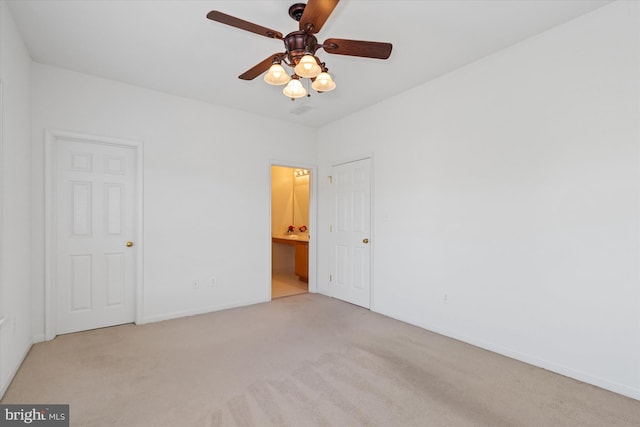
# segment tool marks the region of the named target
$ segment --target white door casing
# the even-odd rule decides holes
[[[141,314],[141,273],[139,269],[141,240],[141,144],[124,141],[68,133],[52,132],[47,134],[47,210],[46,214],[47,256],[47,268],[45,290],[46,309],[45,324],[46,339],[51,339],[59,334],[139,321]]]
[[[351,162],[332,167],[333,209],[331,264],[330,296],[367,308],[371,307],[371,276],[370,272],[371,258],[370,240],[371,226],[371,158]]]

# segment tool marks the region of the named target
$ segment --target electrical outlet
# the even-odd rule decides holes
[[[199,281],[195,280],[193,283],[193,287],[194,289],[198,289],[199,287]]]
[[[445,303],[445,305],[448,301],[448,294],[445,293],[443,297],[443,299]]]
[[[211,276],[210,279],[210,286],[212,287],[216,286],[217,282],[216,278],[215,276]]]

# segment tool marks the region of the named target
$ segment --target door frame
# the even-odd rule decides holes
[[[267,296],[266,301],[271,301],[272,273],[272,231],[271,227],[272,203],[272,166],[276,166],[292,168],[304,169],[311,170],[309,184],[309,229],[311,232],[309,242],[308,289],[309,293],[317,293],[317,244],[319,232],[317,222],[317,185],[318,181],[317,176],[317,165],[301,162],[277,160],[273,159],[269,161],[267,185],[268,203],[268,245],[264,246],[268,248],[268,260],[269,272],[266,291]]]
[[[59,139],[95,144],[124,147],[134,149],[136,158],[136,173],[134,177],[135,188],[134,223],[135,228],[134,239],[136,243],[133,248],[134,253],[135,277],[135,324],[143,324],[143,301],[144,293],[143,270],[143,146],[141,142],[67,131],[45,129],[45,171],[44,175],[45,183],[45,255],[44,298],[45,340],[50,340],[56,337],[56,297],[57,285],[55,280],[56,274],[56,256],[57,238],[55,230],[56,218],[56,211],[55,207],[56,193],[55,189],[57,176],[56,156],[57,152],[57,143]]]
[[[370,164],[369,173],[369,185],[370,189],[369,200],[369,236],[370,241],[369,260],[369,310],[375,311],[374,298],[374,252],[376,240],[374,234],[374,220],[375,216],[373,211],[374,205],[374,154],[365,154],[336,161],[330,163],[330,172],[333,180],[334,168],[340,166],[365,160],[369,160]],[[335,274],[335,259],[334,254],[336,237],[334,233],[330,231],[329,262],[329,274]],[[330,224],[334,227],[335,217],[335,186],[331,183],[330,191],[331,215],[329,219]],[[329,283],[327,295],[335,299],[333,289]]]

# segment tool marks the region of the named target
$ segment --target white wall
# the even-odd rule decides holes
[[[270,160],[310,163],[315,161],[315,130],[289,123],[287,135],[280,134],[284,124],[249,114],[39,64],[32,64],[32,88],[34,175],[34,247],[43,248],[43,142],[45,129],[57,129],[137,141],[144,143],[144,320],[151,321],[270,300],[271,267],[267,254],[271,250],[270,197]],[[34,254],[34,281],[38,288],[34,296],[38,309],[34,320],[37,337],[42,337],[44,320],[42,315],[44,278],[42,249]],[[193,280],[200,280],[200,289],[193,290]],[[211,275],[216,277],[216,286],[209,287]],[[301,135],[294,140],[286,137],[292,133]]]
[[[638,2],[617,2],[325,127],[319,130],[320,176],[330,175],[330,164],[373,153],[374,165],[373,222],[373,309],[396,318],[640,399],[640,368],[639,197],[640,193],[639,140],[640,19]],[[320,234],[318,282],[321,291],[329,292],[329,233]],[[330,189],[326,180],[320,180],[320,230],[327,230],[330,220]]]
[[[29,72],[31,60],[14,24],[11,14],[5,2],[0,2],[0,80],[2,84],[2,113],[0,129],[0,246],[0,318],[5,317],[5,322],[0,328],[0,397],[2,396],[32,343],[31,323],[30,254],[30,197],[31,181],[29,107],[29,95],[30,91]]]

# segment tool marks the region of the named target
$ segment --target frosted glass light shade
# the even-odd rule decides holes
[[[291,79],[287,85],[283,90],[284,95],[292,99],[304,97],[306,94],[306,90],[298,79]]]
[[[312,84],[313,89],[319,92],[327,92],[335,89],[336,85],[331,76],[327,72],[322,72],[317,76],[315,80]]]
[[[274,85],[281,85],[285,84],[289,82],[290,78],[283,67],[279,64],[273,64],[270,68],[267,73],[264,77],[264,81],[269,84]]]
[[[321,73],[322,69],[318,64],[314,56],[309,55],[305,55],[300,59],[299,63],[295,66],[294,70],[297,75],[301,77],[308,78],[313,78],[317,76]]]

